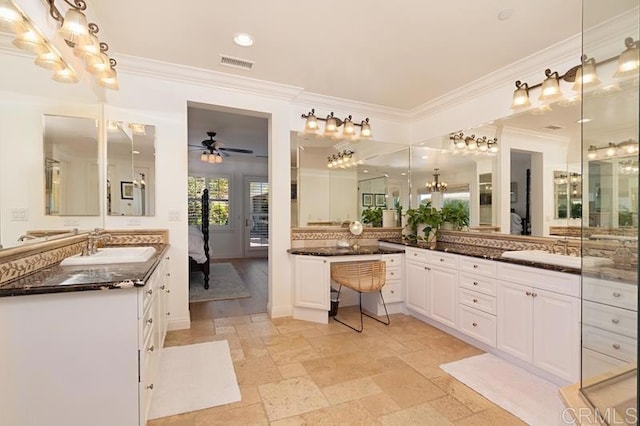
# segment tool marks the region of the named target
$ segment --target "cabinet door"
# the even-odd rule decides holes
[[[329,281],[329,264],[326,259],[310,256],[295,256],[295,289],[294,304],[299,307],[311,308],[329,311],[330,282]]]
[[[532,290],[528,287],[522,286],[501,281],[499,281],[497,300],[498,305],[497,316],[497,348],[528,362],[532,362],[533,356],[533,340],[532,336],[533,330],[533,305]]]
[[[429,275],[428,267],[424,263],[407,261],[406,264],[406,303],[408,308],[424,315],[428,315]]]
[[[579,378],[580,354],[580,303],[578,298],[568,296],[542,290],[533,289],[533,346],[534,350],[533,357],[533,364],[571,382],[576,382]]]
[[[441,268],[433,266],[431,269],[431,275],[430,279],[431,287],[430,310],[430,316],[434,319],[442,323],[451,327],[456,328],[457,324],[457,288],[458,274],[456,270]]]

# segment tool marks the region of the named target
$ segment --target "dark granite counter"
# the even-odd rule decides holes
[[[380,247],[376,245],[361,245],[357,249],[351,248],[329,247],[316,247],[292,249],[287,250],[288,253],[296,255],[323,256],[334,256],[357,255],[369,255],[392,254],[404,253],[404,250],[400,249],[386,248]]]
[[[0,285],[0,297],[80,291],[116,289],[122,288],[143,287],[168,249],[169,245],[161,244],[150,244],[156,249],[156,253],[146,262],[134,263],[70,266],[55,265],[18,279]]]

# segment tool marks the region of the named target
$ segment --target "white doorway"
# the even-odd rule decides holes
[[[245,225],[244,239],[245,243],[245,257],[262,257],[267,256],[269,243],[269,186],[268,177],[264,176],[245,176],[244,181],[245,207],[244,205]]]

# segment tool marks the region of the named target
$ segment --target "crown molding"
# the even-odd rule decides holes
[[[260,80],[248,77],[234,75],[220,72],[144,58],[121,54],[114,54],[118,59],[118,71],[122,73],[154,78],[188,84],[194,84],[211,87],[216,87],[269,97],[277,99],[291,101],[296,98],[303,89],[299,87]]]
[[[360,114],[364,117],[373,117],[403,123],[409,123],[408,110],[361,102],[348,99],[324,95],[303,91],[292,102],[294,106],[298,106],[303,109],[307,110],[311,107],[317,109],[321,108],[328,111],[348,111],[352,113]]]
[[[562,142],[563,143],[568,143],[572,140],[568,137],[562,136],[552,135],[542,132],[531,130],[530,129],[516,128],[508,126],[504,126],[502,135],[503,139],[506,132],[507,135],[530,137],[547,142],[554,143]]]

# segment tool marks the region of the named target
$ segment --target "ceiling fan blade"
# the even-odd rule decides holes
[[[248,154],[252,154],[255,152],[252,150],[246,149],[230,148],[226,148],[220,147],[222,148],[217,148],[221,151],[225,151],[239,153]]]
[[[225,158],[230,156],[230,154],[219,149],[218,152],[219,152],[221,156],[225,157]]]

